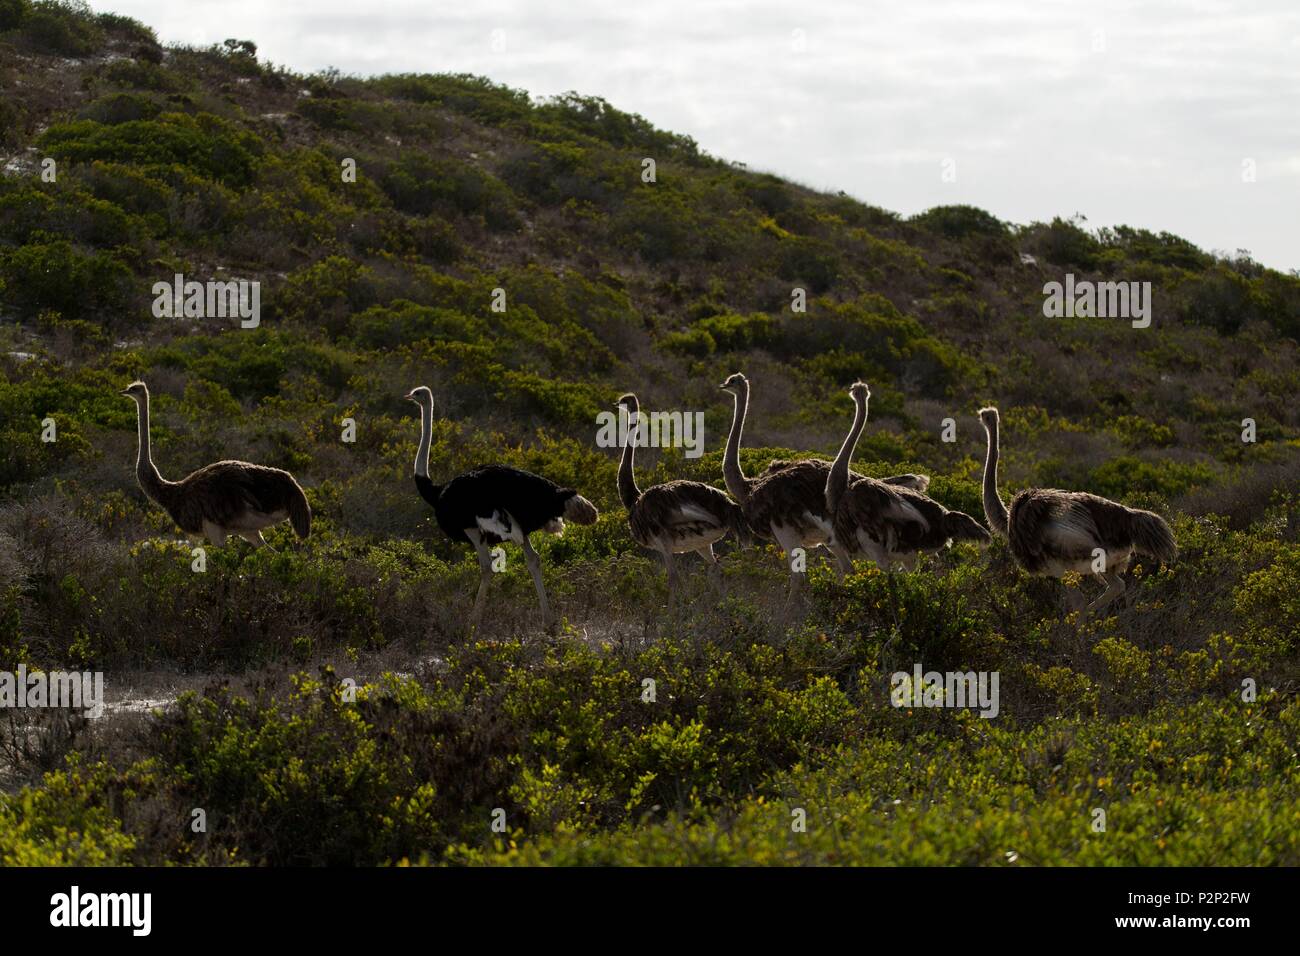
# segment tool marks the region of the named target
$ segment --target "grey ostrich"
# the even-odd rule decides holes
[[[640,428],[638,398],[629,392],[618,399],[616,406],[625,411],[631,424],[622,453],[617,481],[620,498],[628,512],[628,522],[633,539],[643,546],[659,552],[665,563],[670,599],[675,595],[677,584],[674,554],[697,552],[711,569],[717,563],[712,546],[730,532],[742,541],[749,535],[741,510],[727,494],[704,483],[687,480],[674,480],[642,490],[636,484],[634,473],[634,455]]]
[[[734,373],[719,386],[734,397],[734,413],[723,462],[723,473],[726,487],[740,505],[749,526],[756,536],[775,541],[788,557],[796,547],[806,550],[825,547],[835,554],[841,573],[852,569],[847,553],[836,548],[832,517],[826,508],[825,491],[831,463],[823,459],[775,460],[756,478],[745,477],[739,461],[739,452],[749,405],[750,385],[744,374]],[[885,483],[905,488],[925,489],[930,481],[926,476],[909,474],[884,479]],[[804,576],[795,570],[792,562],[787,607],[796,599]],[[853,479],[863,477],[850,472]]]
[[[955,541],[967,540],[986,546],[990,540],[990,533],[969,515],[949,510],[923,493],[867,477],[851,478],[849,463],[866,421],[870,391],[865,383],[857,382],[848,390],[855,403],[855,414],[851,428],[829,472],[824,490],[827,509],[832,514],[836,546],[853,555],[865,555],[886,572],[896,564],[912,570],[919,554],[941,550]]]
[[[169,481],[162,478],[152,460],[150,437],[150,395],[144,381],[136,381],[120,392],[136,401],[138,421],[138,451],[136,474],[140,487],[148,497],[163,508],[186,535],[206,537],[214,546],[224,545],[230,536],[239,536],[256,547],[268,546],[261,533],[266,528],[289,519],[298,537],[305,539],[310,534],[311,511],[303,490],[288,471],[235,460],[223,460],[204,466],[179,481]]]
[[[1101,610],[1126,591],[1123,575],[1135,554],[1145,555],[1165,563],[1173,561],[1178,550],[1171,528],[1160,516],[1148,511],[1130,508],[1093,494],[1052,489],[1024,489],[1013,498],[1009,508],[1004,504],[997,488],[997,469],[1000,450],[998,409],[991,406],[978,411],[987,436],[987,454],[983,477],[983,500],[986,517],[993,532],[1006,539],[1014,559],[1026,573],[1060,578],[1069,571],[1098,576],[1106,588],[1089,606],[1090,611]]]

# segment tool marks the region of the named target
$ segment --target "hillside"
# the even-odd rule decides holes
[[[1142,229],[1091,230],[1077,217],[1016,226],[972,206],[941,206],[911,218],[736,166],[594,96],[543,101],[470,75],[302,76],[259,60],[251,40],[205,49],[161,46],[147,26],[66,3],[0,0],[0,666],[104,670],[111,701],[183,698],[155,715],[123,707],[106,720],[0,713],[0,862],[359,864],[389,862],[1300,863],[1300,705],[1295,697],[1300,618],[1300,278]],[[981,518],[982,404],[1003,409],[1003,485],[1083,489],[1167,516],[1181,544],[1177,563],[1135,572],[1127,601],[1102,618],[1071,614],[1063,585],[1019,573],[1004,546],[954,548],[893,579],[865,564],[843,582],[815,561],[809,599],[794,622],[778,620],[787,575],[775,550],[724,547],[721,596],[691,559],[686,609],[667,609],[661,563],[632,543],[615,486],[616,451],[596,446],[597,415],[628,390],[647,408],[705,413],[705,455],[645,448],[638,457],[641,484],[688,477],[718,485],[731,404],[717,384],[739,370],[754,384],[743,462],[752,474],[780,455],[833,455],[851,421],[850,382],[871,383],[871,416],[854,465],[866,474],[928,473],[934,498]],[[579,489],[602,510],[598,524],[535,538],[561,629],[539,629],[531,581],[515,550],[494,585],[490,631],[466,642],[463,627],[479,574],[473,552],[444,538],[410,480],[419,420],[402,395],[423,383],[436,397],[431,473],[445,478],[486,460],[515,464]],[[117,392],[138,377],[152,388],[154,459],[168,478],[229,456],[292,470],[316,515],[308,542],[268,531],[276,552],[210,548],[201,575],[171,521],[135,484],[135,407]],[[889,672],[930,668],[1000,672],[1001,715],[889,707]],[[1045,317],[1043,285],[1065,277],[1151,283],[1153,321]],[[258,280],[261,321],[154,317],[155,282]],[[198,838],[177,823],[199,805],[222,823]],[[794,807],[807,809],[808,833],[789,831]],[[345,676],[363,686],[356,704],[338,691]],[[1090,830],[1094,808],[1108,810],[1106,833]],[[508,834],[489,829],[493,809],[504,808]]]

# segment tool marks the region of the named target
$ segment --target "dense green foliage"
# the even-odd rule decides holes
[[[1014,226],[971,206],[938,207],[910,219],[733,166],[599,99],[572,94],[543,102],[476,76],[299,76],[259,61],[252,42],[164,50],[141,24],[56,0],[0,0],[0,443],[0,667],[104,669],[111,694],[138,684],[188,690],[174,707],[99,720],[0,713],[0,863],[852,863],[1109,864],[1300,863],[1300,715],[1295,698],[1300,632],[1300,279],[1139,228],[1088,230],[1077,220]],[[743,463],[753,474],[775,455],[833,452],[850,422],[847,383],[866,377],[874,394],[857,467],[870,474],[923,470],[943,503],[980,516],[981,404],[1002,406],[1007,489],[1037,484],[1090,490],[1169,515],[1182,549],[1174,567],[1138,569],[1125,603],[1100,620],[1069,613],[1062,585],[1020,575],[1004,549],[956,548],[893,580],[866,566],[841,582],[815,562],[807,604],[782,620],[785,573],[773,550],[724,547],[721,592],[691,567],[687,607],[667,611],[661,569],[630,541],[615,489],[615,452],[595,447],[596,415],[631,388],[647,407],[706,411],[707,454],[645,453],[642,485],[679,476],[721,484],[721,444],[732,410],[716,383],[740,369],[755,386]],[[598,524],[536,539],[562,628],[540,634],[524,562],[511,549],[489,634],[463,634],[477,563],[439,534],[409,478],[418,425],[402,394],[419,383],[434,390],[434,479],[498,460],[579,488],[603,510]],[[308,543],[271,531],[277,552],[211,548],[201,575],[168,518],[134,484],[135,408],[116,392],[137,376],[154,390],[154,459],[169,478],[225,456],[290,468],[305,486],[316,517]],[[922,660],[927,669],[998,671],[1001,714],[891,708],[888,674]],[[1042,285],[1064,275],[1153,283],[1154,323],[1042,316]],[[152,284],[173,277],[260,280],[263,321],[154,318]],[[793,288],[807,290],[807,312],[791,310]],[[193,809],[207,811],[207,833],[191,831]]]

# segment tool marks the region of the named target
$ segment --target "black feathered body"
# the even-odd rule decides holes
[[[280,469],[235,460],[223,460],[204,466],[178,482],[142,481],[147,493],[164,508],[185,534],[221,537],[227,534],[254,533],[285,520],[290,520],[298,536],[306,539],[310,530],[311,512],[303,491],[291,474]]]
[[[633,539],[643,546],[662,551],[682,553],[710,546],[732,531],[741,541],[749,536],[740,507],[725,493],[704,483],[686,480],[673,480],[650,488],[640,494],[628,508],[628,522]]]
[[[1012,554],[1024,570],[1032,574],[1059,576],[1067,571],[1095,574],[1096,548],[1105,551],[1107,569],[1122,572],[1136,552],[1164,562],[1172,561],[1177,551],[1172,533],[1163,519],[1151,512],[1130,508],[1093,494],[1052,489],[1028,489],[1015,496],[1008,510],[1007,540]]]
[[[596,509],[573,489],[563,488],[550,480],[530,472],[503,465],[484,465],[459,475],[442,485],[436,485],[426,477],[417,474],[414,479],[422,497],[432,505],[439,527],[454,541],[470,543],[466,530],[477,530],[486,544],[494,545],[509,540],[517,543],[537,529],[562,534],[565,520],[586,524],[596,521]]]

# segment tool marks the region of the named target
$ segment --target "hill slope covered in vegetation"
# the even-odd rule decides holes
[[[118,711],[103,720],[1,713],[0,862],[371,863],[389,862],[1300,863],[1300,708],[1295,695],[1300,614],[1300,279],[1140,228],[1090,230],[1077,218],[1017,226],[965,205],[942,206],[911,218],[734,166],[595,97],[541,101],[475,76],[302,76],[260,61],[251,41],[164,49],[146,26],[69,3],[0,0],[0,621],[0,667],[104,670],[111,696],[193,688],[157,715]],[[595,446],[596,416],[629,389],[649,408],[705,412],[707,454],[643,451],[642,484],[685,476],[721,486],[721,450],[732,408],[717,383],[741,369],[754,385],[743,461],[752,474],[777,455],[833,453],[852,419],[847,384],[865,377],[874,395],[856,467],[868,474],[925,471],[938,501],[980,517],[981,404],[1003,408],[1003,483],[1084,489],[1168,516],[1182,549],[1172,568],[1140,567],[1125,602],[1098,619],[1069,613],[1061,584],[1021,575],[1002,546],[952,549],[893,581],[866,565],[842,582],[814,562],[810,600],[794,622],[778,622],[786,574],[775,551],[724,549],[721,594],[694,572],[685,609],[666,609],[662,567],[631,542],[615,487],[616,451]],[[434,479],[492,460],[524,467],[579,489],[603,510],[598,524],[536,541],[562,629],[541,633],[527,571],[514,550],[495,586],[490,631],[466,642],[462,629],[479,572],[472,553],[442,537],[409,478],[419,427],[402,395],[422,383],[435,393]],[[290,469],[304,485],[316,517],[310,540],[293,546],[286,526],[269,535],[278,552],[211,548],[202,574],[168,518],[135,485],[135,407],[117,391],[139,377],[154,391],[154,458],[168,478],[228,456]],[[999,672],[1000,715],[889,706],[889,673],[921,661],[926,669]],[[1043,316],[1043,285],[1065,277],[1152,283],[1153,322]],[[155,282],[257,280],[261,321],[154,317]],[[208,811],[207,833],[191,831],[192,808]]]

